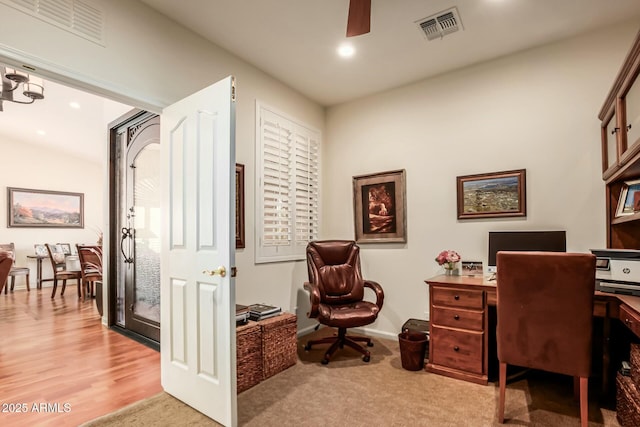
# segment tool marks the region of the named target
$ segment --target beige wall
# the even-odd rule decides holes
[[[570,250],[581,251],[604,246],[604,187],[600,177],[599,125],[596,116],[638,26],[636,22],[495,60],[335,107],[326,110],[283,84],[140,4],[127,0],[101,0],[108,14],[107,47],[97,46],[0,4],[3,24],[0,28],[0,57],[30,58],[32,63],[70,77],[122,101],[159,111],[161,107],[232,73],[237,77],[237,161],[246,165],[246,249],[237,252],[237,301],[242,303],[261,302],[277,304],[290,311],[297,307],[301,328],[313,324],[304,319],[309,296],[301,289],[307,274],[304,261],[254,265],[255,100],[263,101],[323,131],[322,238],[353,238],[352,175],[399,169],[407,170],[408,244],[363,245],[363,275],[380,282],[386,291],[385,306],[372,331],[393,337],[408,317],[427,318],[427,290],[422,280],[440,272],[433,259],[442,248],[457,249],[465,259],[486,261],[488,230],[566,228]],[[528,217],[523,219],[456,221],[455,176],[512,169],[527,168]]]
[[[298,286],[307,278],[304,263],[281,263],[262,265],[254,265],[254,193],[255,101],[259,100],[289,114],[297,119],[324,131],[324,109],[284,84],[139,3],[131,0],[98,0],[107,13],[107,28],[106,47],[99,46],[35,19],[4,5],[0,5],[0,15],[4,18],[0,29],[0,58],[9,59],[17,57],[57,74],[70,76],[78,84],[132,105],[147,108],[157,112],[164,106],[231,74],[237,78],[236,130],[237,162],[245,164],[246,230],[246,249],[237,251],[236,260],[238,275],[236,289],[237,300],[242,303],[263,302],[279,305],[290,311],[297,306]]]
[[[568,250],[584,252],[605,246],[604,186],[601,177],[600,127],[597,114],[639,27],[638,21],[488,62],[328,109],[324,156],[325,173],[322,178],[325,191],[323,199],[323,236],[329,238],[350,238],[354,236],[351,176],[397,169],[406,169],[408,240],[406,244],[362,244],[363,276],[380,282],[386,292],[385,305],[373,330],[390,334],[397,333],[408,318],[428,318],[428,291],[423,280],[441,272],[434,259],[443,248],[456,250],[467,260],[486,262],[488,230],[567,230]],[[522,168],[527,172],[527,218],[521,219],[456,220],[456,176]]]
[[[7,228],[7,208],[0,209],[0,225],[3,229],[0,241],[8,243],[13,241],[16,246],[16,266],[29,266],[31,270],[30,282],[33,287],[36,283],[36,264],[34,260],[28,260],[27,255],[34,255],[34,244],[55,243],[92,243],[96,242],[103,223],[102,186],[103,175],[101,166],[56,150],[50,150],[45,147],[0,138],[0,150],[2,161],[2,167],[0,167],[1,197],[6,200],[6,188],[11,187],[84,193],[84,228]],[[43,277],[52,277],[52,270],[49,261],[43,261]],[[21,277],[16,277],[16,288],[21,289],[25,286]],[[47,282],[44,286],[51,286],[51,282]]]

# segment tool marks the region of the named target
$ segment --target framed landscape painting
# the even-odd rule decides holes
[[[457,219],[509,217],[526,217],[526,169],[517,170],[462,176],[457,176]]]
[[[399,170],[368,175],[353,176],[354,206],[355,228],[356,242],[360,243],[375,242],[406,242],[406,208],[405,185],[405,170]]]
[[[7,187],[8,210],[7,219],[8,227],[31,227],[54,228],[84,228],[83,193],[77,193]]]

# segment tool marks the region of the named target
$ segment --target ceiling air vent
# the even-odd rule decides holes
[[[445,37],[444,36],[457,31],[463,29],[461,21],[456,7],[454,7],[423,19],[416,21],[416,23],[424,33],[428,40],[432,40]]]
[[[104,14],[101,9],[89,1],[75,0],[0,0],[0,3],[10,6],[29,15],[68,31],[81,37],[104,46]]]

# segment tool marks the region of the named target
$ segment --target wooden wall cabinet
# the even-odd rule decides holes
[[[625,181],[640,179],[640,78],[640,31],[631,47],[598,116],[601,121],[602,161],[602,175],[606,185],[607,247],[618,249],[640,249],[640,211],[632,215],[618,216],[616,214],[619,197],[623,190]]]

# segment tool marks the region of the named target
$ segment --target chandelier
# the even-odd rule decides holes
[[[43,79],[32,76],[25,72],[17,69],[6,67],[0,67],[2,84],[0,88],[0,112],[3,111],[3,102],[8,101],[23,104],[30,104],[37,100],[44,99],[44,94]]]

